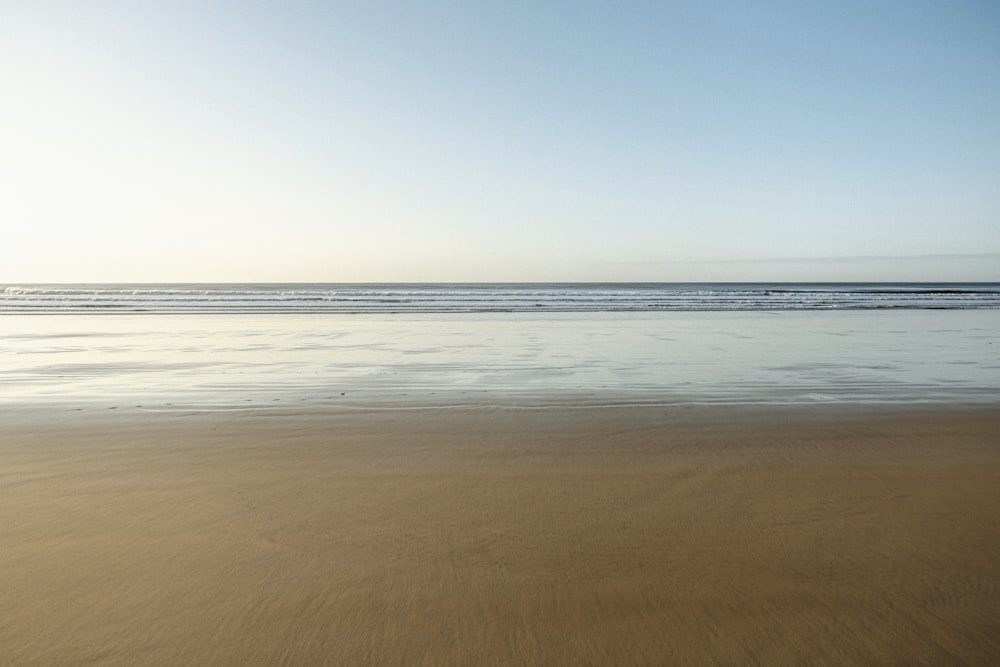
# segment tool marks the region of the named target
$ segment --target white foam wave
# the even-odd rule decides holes
[[[315,285],[291,286],[219,285],[187,286],[173,285],[9,285],[0,290],[0,313],[59,312],[319,312],[424,313],[447,312],[594,312],[817,310],[874,309],[1000,309],[1000,285],[852,285],[848,286],[784,285],[496,285],[452,285]]]

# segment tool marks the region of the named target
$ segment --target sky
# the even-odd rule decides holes
[[[59,282],[671,281],[847,280],[1000,281],[1000,2],[984,1],[690,2],[442,2],[0,0],[0,283]]]

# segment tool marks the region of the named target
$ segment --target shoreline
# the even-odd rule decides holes
[[[650,406],[597,408],[353,409],[279,408],[247,412],[155,412],[95,410],[55,414],[43,405],[0,420],[0,544],[4,545],[0,582],[0,662],[20,664],[498,664],[620,664],[790,662],[989,664],[1000,654],[1000,534],[995,524],[1000,501],[1000,406]]]
[[[593,388],[572,390],[543,388],[533,391],[508,389],[447,389],[437,386],[393,390],[380,384],[358,387],[340,387],[309,396],[282,388],[237,393],[238,399],[223,400],[215,389],[205,395],[194,391],[170,394],[135,394],[105,395],[82,399],[57,395],[0,399],[0,424],[28,426],[60,420],[86,419],[99,422],[104,418],[154,418],[167,415],[185,416],[261,418],[271,416],[302,416],[311,419],[344,415],[412,412],[445,417],[447,413],[498,411],[555,412],[657,410],[675,413],[706,411],[735,411],[753,419],[754,414],[784,417],[798,414],[830,416],[916,414],[1000,410],[1000,396],[995,388],[987,387],[941,393],[930,387],[908,387],[908,393],[864,395],[857,390],[842,393],[817,388],[815,393],[803,392],[802,388],[778,388],[757,392],[742,388],[727,393],[704,391],[690,393],[662,388],[626,389]]]
[[[61,402],[121,409],[132,406],[223,408],[302,404],[330,409],[386,404],[548,404],[734,402],[1000,402],[1000,348],[996,344],[1000,311],[895,311],[875,313],[696,313],[619,315],[463,317],[212,316],[203,318],[123,316],[105,317],[10,318],[2,337],[7,354],[0,356],[0,381],[5,383],[0,409],[40,402],[56,406]]]

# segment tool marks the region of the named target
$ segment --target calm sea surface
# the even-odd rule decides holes
[[[929,402],[1000,403],[1000,284],[916,284],[474,285],[0,285],[0,410],[41,403],[151,410],[258,408],[262,406],[325,405],[346,407],[431,405],[435,406],[727,402]]]

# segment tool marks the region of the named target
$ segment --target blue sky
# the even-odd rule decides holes
[[[0,282],[88,281],[765,280],[1000,280],[1000,5],[992,2],[327,3],[323,2],[39,2],[0,3]]]

